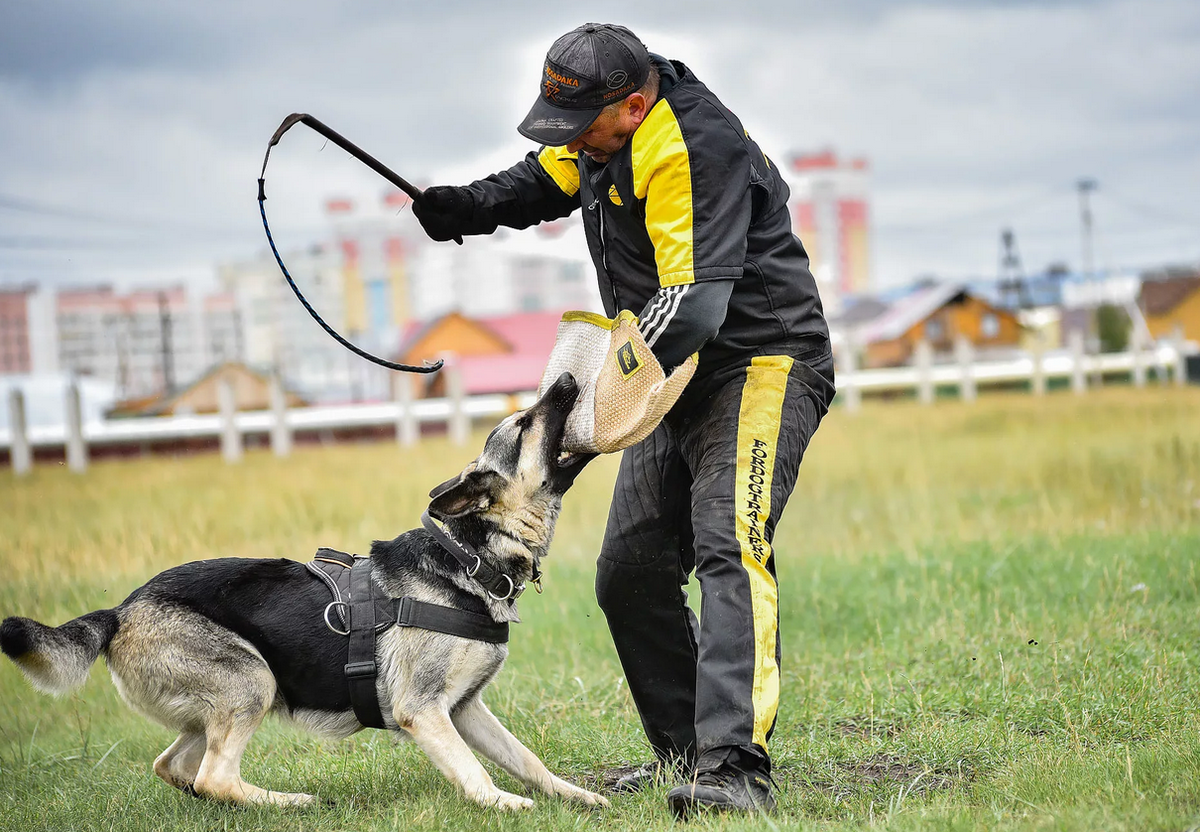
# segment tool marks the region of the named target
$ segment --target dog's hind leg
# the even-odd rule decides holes
[[[270,791],[248,783],[241,778],[240,771],[241,760],[246,747],[267,712],[265,704],[261,707],[226,710],[206,726],[206,741],[204,755],[195,778],[194,789],[197,795],[211,799],[242,804],[248,803],[298,806],[312,804],[316,798],[307,794]]]
[[[397,707],[396,720],[430,758],[441,772],[470,799],[484,806],[512,810],[533,808],[533,801],[504,791],[494,785],[490,776],[473,754],[446,711],[436,704],[410,716],[404,716]]]
[[[469,746],[497,764],[514,777],[546,793],[590,805],[608,806],[608,802],[603,796],[577,787],[551,773],[541,760],[504,727],[477,695],[458,710],[453,717],[454,724]]]
[[[205,733],[201,730],[184,730],[178,737],[154,762],[154,773],[170,785],[186,792],[194,793],[194,783],[205,752]]]
[[[162,724],[180,732],[179,738],[155,761],[155,773],[171,785],[203,797],[242,803],[249,802],[294,805],[313,801],[311,796],[266,791],[241,780],[239,762],[254,732],[276,699],[276,682],[265,660],[250,643],[201,615],[184,608],[139,600],[123,610],[120,630],[110,643],[108,659],[113,678],[123,698],[131,705]]]

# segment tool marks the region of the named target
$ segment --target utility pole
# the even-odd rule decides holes
[[[1029,305],[1026,290],[1020,256],[1017,250],[1015,235],[1011,229],[1006,228],[1001,231],[1001,245],[999,271],[999,286],[1001,303],[1007,308],[1023,308]]]
[[[1092,215],[1090,205],[1089,194],[1098,188],[1097,180],[1089,178],[1082,178],[1077,181],[1077,188],[1079,195],[1081,226],[1082,260],[1082,273],[1085,279],[1091,279],[1093,275]]]
[[[166,291],[159,291],[157,296],[159,311],[162,374],[164,393],[169,395],[174,389],[172,329],[168,297]]]
[[[1095,304],[1088,313],[1086,328],[1087,343],[1085,347],[1086,352],[1100,352],[1097,317],[1099,306],[1099,293],[1093,283],[1095,277],[1093,265],[1092,217],[1089,194],[1099,186],[1093,178],[1081,178],[1076,182],[1079,198],[1081,224],[1082,274],[1084,285],[1088,287],[1088,295],[1096,294],[1088,299]],[[1094,371],[1093,383],[1099,385],[1101,378],[1100,373]]]

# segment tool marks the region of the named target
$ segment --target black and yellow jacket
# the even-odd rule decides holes
[[[776,168],[744,130],[739,120],[682,64],[654,57],[661,75],[659,98],[626,145],[604,164],[561,148],[544,147],[509,169],[468,185],[476,208],[469,233],[490,233],[499,225],[519,228],[566,216],[582,205],[586,234],[607,315],[626,309],[638,314],[642,332],[662,364],[668,368],[702,347],[698,373],[744,361],[765,347],[813,346],[829,336],[804,245],[792,232],[787,204],[789,189]]]

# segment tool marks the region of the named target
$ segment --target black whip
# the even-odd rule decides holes
[[[346,340],[326,323],[305,298],[290,275],[275,244],[267,222],[265,210],[265,172],[271,149],[291,127],[298,123],[303,123],[345,150],[400,189],[414,201],[421,200],[422,192],[339,134],[308,114],[294,113],[286,118],[275,132],[268,145],[258,183],[258,199],[265,232],[273,254],[285,278],[302,305],[330,336],[356,354],[376,364],[393,370],[417,373],[434,373],[444,365],[442,360],[420,366],[402,364],[391,362],[368,353]]]

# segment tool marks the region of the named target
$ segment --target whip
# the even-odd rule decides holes
[[[293,113],[283,120],[269,142],[258,182],[258,200],[265,232],[273,254],[287,282],[304,307],[330,336],[357,355],[376,364],[393,370],[425,374],[436,372],[444,365],[442,360],[420,366],[395,363],[375,356],[350,343],[325,322],[306,299],[290,275],[274,242],[267,220],[265,209],[265,173],[271,150],[291,127],[298,123],[304,124],[345,150],[400,189],[414,201],[422,200],[422,192],[374,158],[309,114]]]

